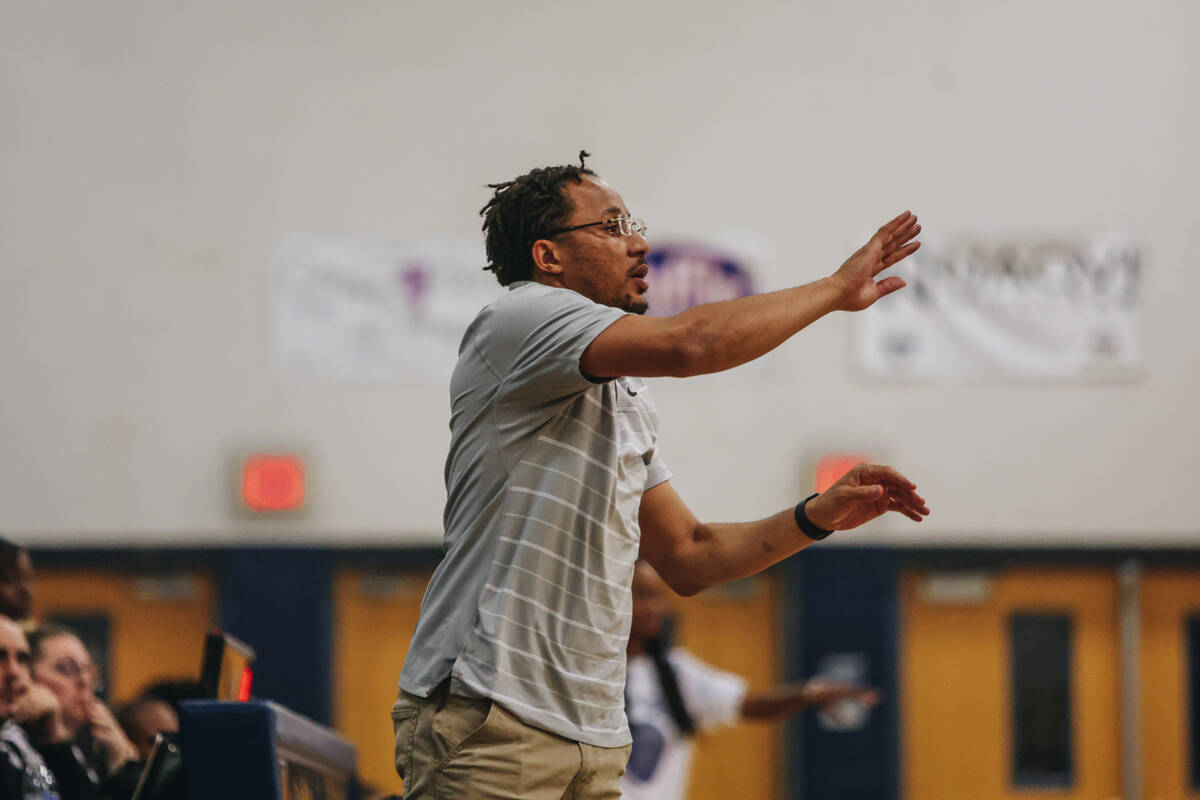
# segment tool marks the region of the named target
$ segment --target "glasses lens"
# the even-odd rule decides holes
[[[646,226],[642,220],[627,216],[620,216],[615,219],[620,235],[627,237],[636,234],[644,234],[646,230]]]

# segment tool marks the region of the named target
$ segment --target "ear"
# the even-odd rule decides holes
[[[561,274],[563,270],[556,245],[548,239],[539,239],[533,243],[531,253],[535,269],[543,273],[556,276]]]

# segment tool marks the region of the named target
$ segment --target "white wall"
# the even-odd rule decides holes
[[[771,356],[766,371],[658,383],[663,445],[681,491],[703,518],[734,519],[766,514],[801,497],[807,455],[823,447],[871,446],[916,478],[935,511],[921,527],[902,521],[859,533],[855,541],[1196,543],[1200,385],[1195,311],[1200,289],[1195,237],[1200,230],[1200,5],[1191,2],[995,3],[801,3],[261,3],[7,2],[0,31],[0,381],[0,532],[32,543],[301,541],[427,543],[439,537],[447,393],[437,386],[365,385],[289,377],[272,366],[266,334],[266,254],[283,235],[296,232],[396,240],[477,235],[485,184],[590,149],[594,165],[656,229],[703,235],[745,235],[765,243],[770,287],[808,281],[834,268],[878,222],[909,206],[940,235],[1129,233],[1147,246],[1144,381],[1125,385],[879,386],[859,381],[850,365],[847,317],[825,319]],[[230,511],[231,458],[257,443],[304,447],[313,469],[313,507],[302,522],[250,523]]]

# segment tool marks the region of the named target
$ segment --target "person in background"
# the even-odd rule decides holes
[[[17,621],[28,619],[31,613],[32,599],[32,586],[34,578],[33,564],[29,552],[24,548],[0,536],[0,614]]]
[[[117,712],[116,717],[123,731],[136,748],[141,760],[149,759],[156,735],[179,732],[179,721],[177,713],[171,705],[161,698],[148,694],[143,694],[121,707]]]
[[[178,717],[181,704],[189,700],[210,699],[210,695],[206,692],[202,683],[195,678],[171,677],[166,677],[154,680],[142,688],[138,696],[154,697],[163,701],[169,705]]]
[[[818,707],[835,713],[839,704],[849,701],[871,706],[879,701],[879,693],[874,688],[828,682],[817,679],[750,692],[741,676],[714,669],[680,647],[667,649],[665,631],[671,612],[666,584],[647,561],[637,561],[632,584],[633,611],[627,651],[626,710],[633,739],[631,755],[621,784],[623,800],[683,800],[686,794],[695,733],[744,720],[780,721],[808,707]]]
[[[82,798],[101,798],[119,800],[132,796],[140,771],[137,749],[124,734],[111,711],[95,694],[99,684],[98,675],[85,646],[71,628],[55,623],[46,623],[36,628],[29,636],[33,680],[53,693],[60,707],[64,737],[35,743],[50,769],[58,778],[63,799]]]
[[[33,684],[30,673],[30,649],[24,632],[10,617],[0,615],[0,796],[17,800],[58,800],[57,781],[32,743],[24,726],[47,738],[64,736],[60,710],[55,697],[46,689]]]

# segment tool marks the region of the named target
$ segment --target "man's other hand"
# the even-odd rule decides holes
[[[824,492],[807,503],[804,510],[808,518],[814,525],[827,530],[844,530],[857,527],[890,511],[896,511],[919,523],[930,512],[924,499],[915,492],[916,485],[890,466],[862,464],[855,466]]]

